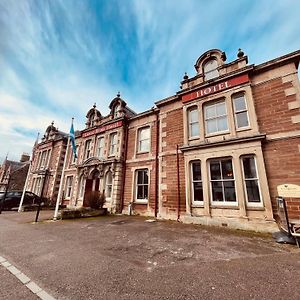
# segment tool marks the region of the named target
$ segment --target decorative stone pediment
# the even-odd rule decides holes
[[[87,159],[81,164],[80,168],[81,167],[86,167],[98,165],[103,163],[103,161],[96,157],[91,157]]]

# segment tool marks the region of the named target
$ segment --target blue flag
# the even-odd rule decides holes
[[[73,154],[76,159],[77,157],[76,149],[75,140],[75,134],[73,124],[72,122],[69,135],[70,136],[70,140],[72,145]]]

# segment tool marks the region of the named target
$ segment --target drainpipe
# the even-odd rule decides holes
[[[125,127],[124,134],[124,142],[125,146],[124,149],[123,166],[123,171],[122,186],[121,203],[121,213],[122,213],[124,205],[124,194],[125,186],[126,168],[127,151],[128,147],[128,126],[127,119],[125,119],[124,122],[125,122],[124,127]]]
[[[159,165],[159,159],[158,154],[159,156],[159,111],[157,111],[156,114],[156,141],[155,166],[155,205],[154,209],[155,217],[157,217],[158,205],[158,195],[159,177],[159,169],[158,171]]]
[[[180,217],[180,180],[179,163],[179,147],[177,143],[176,147],[176,151],[177,165],[177,221],[179,221]]]

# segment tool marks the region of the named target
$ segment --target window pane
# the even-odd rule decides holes
[[[112,184],[112,175],[110,171],[106,174],[106,184],[109,184],[107,185]]]
[[[149,128],[143,128],[145,129],[141,129],[140,132],[140,138],[141,140],[145,139],[149,139],[150,132]]]
[[[234,102],[235,110],[236,111],[246,110],[246,105],[245,100],[243,95],[239,95],[241,96],[236,96],[238,97],[234,98]]]
[[[201,167],[200,162],[196,162],[192,163],[192,169],[193,177],[193,181],[198,180],[196,181],[201,181]]]
[[[226,109],[225,102],[221,102],[223,103],[217,103],[216,106],[216,110],[217,116],[226,115]]]
[[[198,122],[198,110],[196,109],[192,109],[194,110],[190,110],[189,114],[190,122]]]
[[[243,112],[237,113],[236,116],[237,126],[238,128],[250,126],[249,125],[247,112],[245,111]]]
[[[257,178],[256,170],[255,165],[254,157],[245,157],[243,158],[243,162],[244,174],[246,179],[253,178]]]
[[[190,130],[190,135],[191,137],[198,136],[199,136],[199,124],[197,123],[193,123],[192,125],[191,123]]]
[[[215,119],[211,119],[213,120],[208,120],[206,123],[207,127],[206,125],[206,132],[209,133],[217,132],[218,131],[217,128],[217,123]]]
[[[234,202],[236,201],[235,186],[234,181],[225,181],[224,183],[223,181],[224,187],[225,197],[225,201],[230,202]]]
[[[209,105],[211,106],[206,106],[205,109],[205,117],[206,119],[211,118],[216,116],[216,112],[215,105]]]
[[[144,188],[143,191],[144,195],[144,199],[148,199],[148,185],[144,185],[143,188]]]
[[[193,187],[194,197],[194,201],[203,201],[203,193],[202,182],[194,182]]]
[[[221,117],[217,119],[217,124],[218,130],[216,131],[223,131],[228,130],[227,119],[226,115],[225,117]]]
[[[144,182],[142,183],[147,184],[148,184],[148,171],[146,170],[143,171],[144,175]]]
[[[260,196],[259,192],[258,181],[256,180],[247,180],[246,183],[247,194],[248,198],[248,202],[260,202]]]
[[[232,163],[231,160],[223,160],[221,161],[222,169],[222,175],[223,179],[232,179],[234,178],[233,173]]]
[[[107,198],[111,198],[112,186],[111,185],[107,185],[106,188],[106,196]]]
[[[144,152],[149,151],[150,147],[150,142],[149,140],[145,140],[140,142],[140,147],[139,151]]]
[[[143,184],[144,182],[144,180],[143,171],[138,171],[137,176],[137,184]]]
[[[210,168],[211,178],[212,180],[216,180],[221,179],[221,173],[220,166],[219,162],[210,162]]]
[[[222,183],[220,182],[212,182],[212,195],[213,201],[221,201],[222,203],[223,199],[223,196]]]
[[[138,186],[137,189],[137,199],[143,199],[143,186]]]
[[[218,70],[214,70],[212,71],[211,71],[205,74],[205,79],[207,79],[207,80],[215,78],[219,76]]]

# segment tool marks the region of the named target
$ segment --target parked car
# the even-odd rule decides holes
[[[6,195],[5,200],[2,207],[3,210],[9,210],[13,208],[19,207],[23,191],[8,191]],[[23,205],[24,206],[31,206],[38,205],[41,200],[41,198],[37,195],[31,192],[27,191],[26,191],[24,196]],[[4,191],[3,194],[1,191],[0,196],[0,202],[3,202],[4,195]]]

